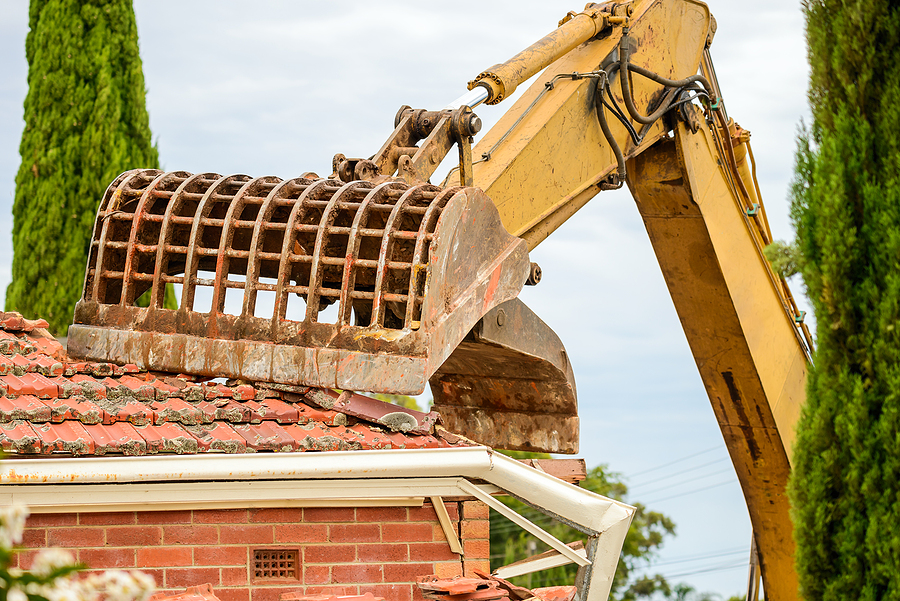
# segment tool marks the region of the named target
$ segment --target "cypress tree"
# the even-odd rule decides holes
[[[29,89],[25,102],[25,127],[20,147],[22,162],[17,174],[14,204],[12,281],[7,290],[5,309],[47,319],[54,334],[64,336],[82,289],[88,247],[95,214],[105,188],[119,173],[132,168],[158,168],[158,153],[151,140],[135,18],[131,0],[31,0],[26,50]]]
[[[808,401],[798,426],[790,491],[794,513],[797,567],[804,599],[900,599],[900,137],[900,8],[888,1],[805,0],[804,5],[811,72],[809,94],[813,121],[800,137],[792,195],[794,219],[802,258],[801,269],[817,318],[817,347],[807,386]]]

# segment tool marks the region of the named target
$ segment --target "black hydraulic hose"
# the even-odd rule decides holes
[[[620,184],[625,181],[626,174],[625,159],[623,153],[611,131],[605,115],[605,107],[602,101],[602,96],[605,80],[600,79],[597,83],[595,102],[599,123],[602,131],[615,156],[617,165],[617,176]]]
[[[650,79],[666,87],[679,88],[698,82],[708,89],[712,89],[707,79],[701,75],[695,75],[679,80],[673,80],[663,77],[644,68],[629,63],[629,52],[628,45],[632,40],[625,31],[620,40],[619,49],[619,61],[620,79],[624,101],[628,112],[635,121],[645,125],[652,124],[666,113],[670,108],[671,93],[668,101],[663,102],[659,109],[648,116],[641,115],[634,104],[630,84],[629,72],[634,72]]]

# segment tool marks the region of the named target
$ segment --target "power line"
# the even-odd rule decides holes
[[[673,559],[657,563],[652,563],[646,567],[647,569],[656,568],[661,566],[665,566],[682,563],[687,563],[699,561],[703,561],[723,557],[740,554],[746,554],[749,558],[750,548],[741,547],[743,548],[727,551],[719,552],[715,552],[703,555],[693,556],[681,559]]]
[[[674,465],[697,456],[705,454],[721,448],[718,444],[717,446],[691,454],[676,460],[630,475],[634,477],[648,473]]]
[[[679,497],[697,493],[700,492],[729,484],[733,484],[735,480],[728,480],[719,483],[685,492],[654,500],[649,503],[657,503]]]
[[[741,568],[749,569],[749,562],[746,560],[742,560],[741,562],[728,564],[724,564],[719,566],[703,569],[673,574],[664,576],[667,580],[677,578],[698,574],[731,570]]]
[[[733,472],[731,467],[723,469],[677,482],[666,486],[641,493],[643,495],[651,495],[658,492],[664,491],[706,478],[724,473]]]
[[[654,483],[680,475],[719,463],[724,462],[727,458],[723,457],[710,462],[709,462],[664,476],[629,486],[629,492],[633,488],[639,488],[648,484]]]

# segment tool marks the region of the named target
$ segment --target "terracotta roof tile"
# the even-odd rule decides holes
[[[60,423],[47,423],[34,426],[34,430],[40,439],[41,449],[42,454],[64,453],[76,455],[93,454],[95,449],[95,444],[93,439],[88,433],[80,422],[72,420],[68,420]]]
[[[29,395],[24,395],[16,397],[0,397],[0,422],[7,422],[19,420],[25,420],[32,423],[43,423],[51,420],[51,409],[37,398]]]
[[[141,372],[133,365],[71,361],[60,344],[43,329],[39,320],[25,320],[16,314],[0,313],[0,445],[5,453],[20,455],[62,454],[81,455],[178,453],[182,454],[205,453],[287,452],[446,447],[472,444],[462,438],[435,431],[436,414],[415,412],[363,396],[298,386],[281,386],[274,383],[213,380],[193,375]],[[411,415],[418,427],[405,432],[393,432],[383,416],[399,412],[399,424]]]

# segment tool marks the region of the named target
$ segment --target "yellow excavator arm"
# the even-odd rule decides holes
[[[512,93],[506,77],[533,73],[521,64],[546,58],[540,48],[565,37],[560,31],[580,25],[584,42],[554,60],[472,151],[474,182],[493,200],[507,229],[535,247],[600,191],[626,182],[636,201],[732,459],[748,505],[767,599],[797,599],[797,581],[793,568],[793,539],[786,490],[795,425],[804,401],[810,338],[785,281],[775,274],[762,253],[771,236],[753,171],[749,134],[727,117],[715,77],[709,51],[716,25],[705,4],[691,0],[656,0],[621,4],[594,5],[563,23],[550,42],[546,38],[508,63],[482,73],[474,84],[485,82],[492,100]],[[604,31],[592,34],[588,25],[602,21],[606,17]],[[687,95],[701,96],[705,102],[677,103]],[[684,91],[697,81],[697,92]]]
[[[276,383],[288,390],[310,386],[406,394],[420,394],[429,383],[446,428],[498,448],[576,453],[579,433],[574,375],[561,340],[516,297],[523,285],[537,283],[541,272],[527,254],[600,191],[629,185],[644,221],[747,500],[767,599],[797,599],[791,522],[786,494],[794,429],[802,404],[811,341],[785,281],[773,272],[761,251],[772,240],[755,178],[748,133],[726,115],[709,53],[716,26],[707,6],[695,0],[636,0],[588,5],[581,13],[568,13],[555,31],[509,60],[479,73],[463,96],[440,111],[401,107],[385,145],[369,159],[335,156],[330,177],[307,173],[292,179],[133,169],[110,184],[97,212],[82,297],[69,332],[69,353],[87,359],[135,363],[142,368]],[[535,81],[473,149],[481,123],[472,108],[508,99],[519,85],[542,70]],[[460,162],[441,187],[428,182],[441,161],[455,146]],[[163,307],[166,285],[182,286],[178,310]]]

